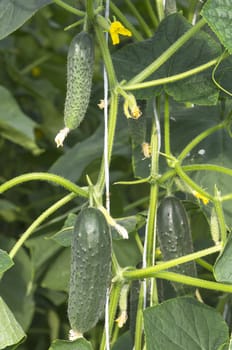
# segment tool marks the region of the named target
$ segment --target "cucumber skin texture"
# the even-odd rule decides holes
[[[173,196],[167,196],[160,203],[157,214],[157,229],[158,237],[163,258],[165,261],[177,258],[193,252],[193,246],[191,232],[188,217],[185,208],[179,199]],[[190,262],[176,266],[170,269],[170,271],[194,277],[197,276],[195,261],[190,261]],[[185,286],[179,283],[172,283],[176,291],[180,294],[184,294],[193,292],[196,289],[189,286]]]
[[[82,210],[79,214],[76,220],[73,233],[73,239],[71,245],[71,270],[68,305],[68,317],[72,329],[82,334],[94,327],[103,313],[105,305],[106,292],[111,280],[111,239],[109,227],[103,214],[98,209],[89,207]]]
[[[64,111],[64,123],[66,128],[73,129],[78,127],[85,115],[89,103],[91,92],[92,81],[94,61],[94,45],[93,40],[90,34],[84,31],[77,34],[70,43],[67,60],[67,88]]]

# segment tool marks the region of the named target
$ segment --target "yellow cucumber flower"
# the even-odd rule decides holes
[[[122,25],[120,21],[113,21],[110,26],[109,31],[113,44],[114,45],[115,45],[119,44],[120,40],[119,39],[119,35],[130,36],[128,37],[132,36],[132,33]]]

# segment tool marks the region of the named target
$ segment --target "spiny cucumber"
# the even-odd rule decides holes
[[[86,113],[90,98],[94,63],[94,45],[92,37],[89,33],[82,31],[75,36],[71,42],[69,47],[67,61],[67,89],[64,110],[64,120],[65,128],[58,133],[55,139],[58,147],[63,146],[63,142],[70,130],[77,128],[83,119]]]
[[[111,278],[111,238],[108,224],[104,216],[101,211],[95,208],[90,207],[82,210],[77,217],[74,228],[73,235],[73,239],[71,245],[71,270],[68,305],[68,317],[72,330],[78,334],[82,334],[94,327],[102,315],[104,310],[106,294]]]
[[[67,72],[67,89],[64,112],[64,120],[65,126],[71,129],[77,128],[83,119],[85,115],[89,102],[91,90],[94,58],[94,54],[93,41],[91,35],[88,33],[83,31],[76,35],[73,39],[70,45],[68,53]]]
[[[166,196],[161,202],[158,209],[157,216],[157,221],[158,237],[163,258],[165,261],[173,259],[189,254],[193,252],[193,246],[190,227],[186,211],[181,201],[177,197],[171,196]],[[182,274],[194,277],[196,274],[196,267],[194,261],[190,261],[190,262],[173,267],[171,271]],[[174,288],[181,294],[193,291],[191,287],[188,288],[181,284],[177,283],[173,283]]]

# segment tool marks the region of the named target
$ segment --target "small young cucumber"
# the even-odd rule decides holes
[[[101,211],[95,208],[90,207],[82,210],[77,217],[74,227],[73,238],[71,245],[71,271],[68,304],[68,316],[71,327],[75,333],[82,334],[94,327],[103,313],[105,305],[106,293],[110,283],[111,277],[111,239],[109,227],[105,218]]]
[[[94,47],[93,40],[90,34],[86,32],[82,31],[75,36],[71,42],[68,53],[67,64],[67,90],[65,102],[64,115],[64,119],[65,127],[72,129],[77,128],[83,119],[85,115],[89,102],[91,91],[93,70],[94,58]]]
[[[165,261],[177,258],[193,252],[193,246],[191,232],[187,214],[185,209],[183,205],[179,199],[173,196],[166,196],[161,202],[158,209],[157,216],[157,223],[158,237],[163,258]],[[170,269],[171,271],[189,276],[196,277],[196,266],[194,260],[184,264],[178,265]],[[175,290],[180,294],[188,293],[194,291],[194,289],[190,287],[185,287],[184,285],[177,283],[173,283]]]

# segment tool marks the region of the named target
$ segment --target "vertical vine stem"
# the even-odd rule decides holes
[[[118,105],[118,94],[112,92],[111,96],[109,113],[108,134],[108,161],[110,165],[110,162],[112,153],[114,138],[116,126],[117,117]],[[98,178],[97,185],[97,189],[99,193],[102,193],[105,185],[105,177],[104,158],[102,161],[101,167]]]
[[[108,75],[109,83],[111,89],[112,91],[115,87],[117,83],[117,81],[116,76],[111,57],[107,44],[105,40],[104,34],[102,29],[96,22],[95,25],[95,31],[98,43],[103,59],[106,70]]]
[[[122,284],[120,283],[113,283],[112,286],[110,294],[109,311],[109,335],[112,333],[113,327],[115,323],[115,318],[119,301]],[[105,330],[102,336],[101,342],[99,350],[105,350],[106,342],[106,335]]]
[[[156,215],[158,199],[158,193],[159,189],[157,181],[155,179],[158,173],[158,162],[160,141],[159,122],[157,115],[156,105],[154,105],[154,111],[155,117],[153,122],[151,138],[151,152],[152,156],[151,161],[151,169],[150,176],[151,178],[149,208],[146,230],[146,236],[145,245],[144,249],[146,257],[146,261],[145,262],[146,266],[150,266],[155,264],[155,257],[156,235]],[[150,295],[150,300],[151,306],[155,300],[157,302],[157,297],[153,292],[157,289],[152,287],[154,287],[155,282],[152,278],[151,282]],[[146,293],[146,290],[143,291]],[[143,296],[146,298],[146,295]]]
[[[215,185],[215,190],[214,203],[215,211],[217,216],[218,222],[220,229],[221,239],[223,246],[225,245],[227,237],[227,232],[225,220],[223,211],[221,197],[220,193],[216,187]]]
[[[141,283],[140,288],[138,304],[137,308],[136,319],[135,333],[134,350],[140,350],[142,349],[142,345],[143,327],[143,309],[144,291],[144,283]]]
[[[165,153],[167,157],[167,159],[171,157],[170,139],[170,121],[169,104],[169,99],[167,95],[165,93],[164,115],[164,141]]]
[[[165,15],[164,10],[164,1],[162,0],[158,0],[154,1],[156,2],[156,7],[158,15],[159,21],[162,21]]]

